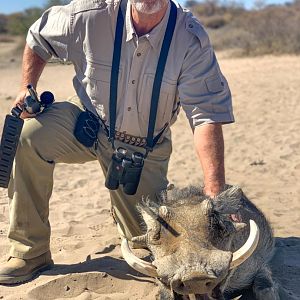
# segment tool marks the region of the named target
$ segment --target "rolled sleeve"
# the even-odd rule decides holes
[[[71,9],[70,4],[66,6],[55,6],[49,9],[43,14],[41,18],[36,21],[30,28],[26,40],[28,46],[44,60],[47,61],[53,56],[58,58],[62,60],[71,60],[71,55],[70,51],[72,48],[71,13]]]
[[[231,93],[227,82],[225,78],[222,74],[218,65],[215,54],[210,44],[202,48],[199,40],[195,37],[193,40],[185,59],[180,77],[179,79],[178,88],[179,97],[181,105],[186,114],[192,128],[201,125],[209,123],[230,123],[234,122],[232,106]]]

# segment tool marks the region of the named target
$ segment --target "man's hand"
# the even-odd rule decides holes
[[[25,97],[29,95],[29,93],[27,89],[25,90],[21,90],[17,96],[16,99],[13,104],[12,108],[15,107],[20,107],[18,108],[23,109],[22,107],[24,104]],[[31,118],[36,116],[36,114],[30,114],[25,110],[24,109],[20,116],[22,119]]]
[[[23,57],[22,68],[22,78],[21,89],[14,102],[13,107],[19,106],[21,109],[25,99],[29,94],[27,88],[28,84],[32,84],[35,89],[37,84],[37,83],[44,68],[47,62],[40,57],[26,44],[24,51]],[[24,110],[21,115],[21,118],[25,119],[26,118],[31,118],[35,116],[35,114],[30,114]]]
[[[194,131],[194,141],[197,153],[201,163],[204,177],[204,193],[210,197],[214,197],[224,190],[225,182],[224,157],[224,143],[222,129],[222,125],[218,123],[213,124],[207,124],[196,127]]]

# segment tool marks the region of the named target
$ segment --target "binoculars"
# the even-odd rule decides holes
[[[123,191],[128,195],[134,195],[136,192],[139,184],[142,171],[144,163],[144,155],[139,152],[135,152],[130,156],[127,155],[127,150],[119,146],[112,155],[112,159],[108,169],[108,172],[106,177],[105,186],[111,190],[115,190],[119,188],[119,185],[123,185]]]

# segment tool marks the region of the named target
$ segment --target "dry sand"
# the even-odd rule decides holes
[[[299,139],[300,117],[299,93],[300,75],[300,58],[291,56],[250,58],[228,58],[223,54],[219,54],[219,59],[223,72],[228,79],[233,93],[236,124],[224,126],[226,145],[226,166],[228,183],[240,185],[249,197],[269,218],[277,238],[277,249],[273,262],[273,271],[284,290],[283,300],[300,299],[300,186],[297,180],[300,176],[300,143]],[[154,299],[157,289],[153,279],[142,276],[130,268],[121,257],[119,237],[109,213],[109,195],[104,186],[104,179],[97,162],[80,165],[57,165],[55,173],[55,185],[51,205],[50,219],[52,226],[51,251],[56,264],[53,270],[45,272],[35,280],[20,286],[10,287],[0,286],[0,299],[81,299]],[[192,134],[182,112],[173,129],[174,148],[169,170],[169,181],[179,187],[200,183],[202,174],[196,158],[192,140]],[[4,119],[18,90],[20,79],[20,68],[19,59],[10,61],[13,56],[9,45],[0,45],[0,126],[1,132]],[[58,101],[65,99],[74,93],[71,83],[73,72],[72,66],[48,65],[40,82],[39,91],[52,90],[55,94]],[[0,263],[6,260],[9,246],[6,236],[8,229],[8,210],[6,190],[0,188]]]

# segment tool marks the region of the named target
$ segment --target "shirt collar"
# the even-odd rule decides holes
[[[133,39],[134,35],[136,35],[136,33],[134,27],[132,23],[131,12],[131,5],[129,0],[127,2],[126,14],[125,19],[126,37],[126,42],[127,42]]]
[[[159,24],[147,34],[145,36],[149,41],[151,45],[154,49],[157,49],[164,36],[167,23],[169,18],[170,10],[171,4],[170,6],[170,1],[168,1],[168,7],[166,12],[163,18]],[[127,3],[126,15],[125,20],[126,18],[125,24],[126,22],[126,42],[130,41],[136,34],[132,21],[131,14],[131,5],[129,0]]]

